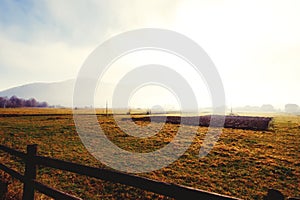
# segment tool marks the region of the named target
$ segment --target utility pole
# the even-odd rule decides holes
[[[108,116],[108,102],[106,100],[106,116]]]
[[[231,106],[231,110],[229,115],[232,116],[234,116],[232,105]]]

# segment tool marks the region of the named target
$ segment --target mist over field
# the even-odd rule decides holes
[[[180,105],[172,93],[157,86],[150,86],[143,88],[136,92],[134,94],[128,102],[128,106],[126,107],[117,105],[119,104],[112,105],[113,93],[116,85],[112,83],[104,83],[102,82],[96,87],[94,101],[95,101],[93,105],[85,104],[85,97],[81,96],[82,100],[82,104],[74,107],[79,107],[83,108],[87,107],[104,108],[107,106],[116,110],[132,109],[143,109],[139,112],[145,112],[150,109],[153,112],[161,112],[180,111]],[[47,102],[49,106],[60,107],[73,107],[73,92],[76,80],[67,80],[67,81],[47,83],[33,83],[11,88],[0,92],[0,97],[5,97],[9,98],[13,96],[16,96],[20,98],[29,99],[34,98],[40,101]],[[254,112],[258,113],[260,112],[265,113],[272,112],[270,113],[282,112],[300,114],[300,107],[294,103],[287,103],[283,105],[273,105],[269,103],[259,105],[244,105],[240,106],[232,105],[226,105],[226,113],[234,112],[232,113],[242,112],[249,113]],[[200,113],[202,112],[206,113],[212,112],[211,104],[201,102],[201,98],[197,108],[199,109],[191,108],[182,112]],[[130,83],[121,87],[125,88],[130,86]]]
[[[41,1],[2,1],[0,8],[0,91],[27,84],[57,82],[76,78],[81,67],[85,60],[96,47],[107,39],[120,33],[134,29],[152,27],[173,30],[188,37],[197,43],[205,50],[216,66],[223,82],[226,96],[226,103],[227,107],[258,106],[265,104],[270,104],[277,108],[284,109],[285,104],[300,104],[300,98],[297,92],[300,84],[298,79],[300,61],[299,57],[300,31],[298,24],[300,19],[299,8],[299,2],[294,0],[269,2],[263,1],[240,2],[235,0],[225,1],[216,0],[207,2],[188,0],[154,2],[150,1],[142,2],[133,0],[129,3],[117,0],[107,2],[101,1],[73,2],[69,1],[63,2]],[[107,79],[112,80],[125,71],[149,62],[164,64],[174,69],[183,69],[181,75],[186,71],[186,79],[191,81],[196,89],[200,84],[194,74],[188,70],[190,66],[173,57],[163,55],[135,53],[132,57],[122,62],[117,70],[112,71]],[[49,97],[42,96],[42,91],[37,91],[33,88],[20,92],[20,96],[29,97],[29,92],[34,92],[30,97],[40,98],[41,101],[49,99],[49,104],[71,105],[71,100],[64,97],[71,96],[72,87],[65,85],[65,90],[50,85],[45,87],[45,92],[49,89]],[[210,98],[205,87],[201,86],[196,92],[199,96],[199,103],[203,107],[210,107]],[[11,92],[1,94],[9,96],[19,94]],[[102,97],[107,95],[105,90]],[[60,102],[56,99],[62,97]],[[103,106],[103,101],[98,103]]]

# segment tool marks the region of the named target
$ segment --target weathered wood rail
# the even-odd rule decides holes
[[[119,183],[149,191],[177,199],[187,199],[230,200],[239,199],[232,197],[184,186],[157,181],[146,178],[111,170],[91,167],[73,163],[56,159],[40,156],[37,153],[37,145],[28,145],[26,153],[1,145],[0,146],[0,150],[21,159],[25,164],[25,171],[24,175],[0,163],[0,170],[2,170],[23,183],[23,200],[33,200],[35,191],[36,190],[46,195],[55,199],[74,200],[79,200],[80,198],[74,196],[50,187],[41,183],[36,180],[37,168],[39,165],[71,172],[86,176],[92,177],[116,183]],[[273,195],[272,198],[274,200],[274,191],[270,190],[270,195]],[[268,199],[267,195],[265,199]]]

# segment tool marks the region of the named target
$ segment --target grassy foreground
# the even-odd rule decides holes
[[[176,161],[165,168],[152,172],[138,175],[161,181],[180,184],[244,199],[261,199],[266,193],[268,188],[273,188],[282,191],[285,196],[300,196],[300,116],[276,116],[273,121],[272,128],[267,131],[257,131],[225,128],[219,140],[212,150],[206,157],[199,159],[198,153],[207,130],[207,127],[199,127],[193,143],[187,152]],[[75,128],[71,110],[65,109],[0,109],[0,143],[7,146],[24,151],[27,144],[38,143],[39,154],[86,165],[98,167],[106,167],[90,155],[81,142]],[[165,197],[123,185],[115,184],[62,171],[39,167],[38,180],[43,183],[85,199],[161,199]],[[98,116],[99,122],[109,138],[123,149],[139,152],[148,152],[162,147],[172,140],[180,125],[166,124],[158,134],[147,139],[137,139],[122,132],[116,125],[112,117]],[[21,197],[22,183],[12,179],[9,188],[9,195],[11,199],[17,199]],[[15,162],[11,157],[4,153],[0,153],[0,162],[20,171],[24,171],[23,166]],[[44,195],[36,193],[36,199],[50,199]],[[151,123],[150,130],[160,123]],[[148,122],[139,122],[139,126],[145,126]],[[193,127],[185,126],[183,130],[188,131]],[[134,131],[129,125],[127,131]],[[0,176],[6,176],[2,171]],[[40,114],[35,116],[31,114]]]

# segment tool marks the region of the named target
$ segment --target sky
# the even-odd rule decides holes
[[[225,91],[227,105],[234,106],[271,104],[282,108],[284,104],[293,103],[300,105],[299,87],[300,83],[300,2],[296,0],[253,0],[249,1],[231,0],[226,1],[218,0],[142,0],[106,0],[66,0],[62,1],[16,0],[1,0],[0,5],[0,90],[34,82],[53,82],[76,78],[77,74],[88,55],[100,44],[114,35],[127,31],[140,28],[160,28],[172,30],[185,35],[199,44],[207,53],[213,61],[222,79]],[[112,74],[105,79],[110,80],[120,76],[112,70]],[[159,55],[154,56],[157,62],[161,60]],[[172,66],[172,61],[167,62]],[[197,98],[203,98],[199,94]],[[204,92],[205,96],[210,95]]]

